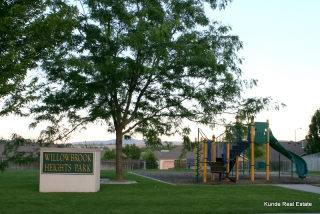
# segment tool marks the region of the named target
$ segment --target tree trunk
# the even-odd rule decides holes
[[[116,133],[116,181],[123,181],[123,175],[122,158],[122,136],[123,138],[122,132],[122,128],[117,128]]]

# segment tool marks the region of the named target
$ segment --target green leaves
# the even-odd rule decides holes
[[[142,159],[145,160],[146,160],[146,169],[158,169],[158,165],[159,166],[157,161],[159,160],[157,158],[151,149],[149,149],[142,155]]]
[[[139,147],[134,144],[126,144],[124,148],[123,147],[122,151],[127,157],[127,158],[136,160],[140,159],[141,151]]]
[[[307,154],[314,154],[320,152],[320,109],[317,109],[311,119],[311,123],[309,126],[309,131],[307,136],[306,137],[307,142],[308,142],[304,150]]]
[[[7,164],[10,162],[21,165],[27,165],[35,162],[39,162],[40,160],[40,148],[42,147],[46,147],[50,146],[53,142],[45,142],[41,140],[36,140],[26,139],[16,134],[12,134],[12,138],[9,140],[0,139],[0,144],[4,144],[4,149],[3,154],[6,158],[6,159],[0,162],[0,171],[3,172],[7,169],[9,165]]]
[[[42,62],[52,57],[53,53],[57,52],[61,53],[65,51],[67,39],[73,29],[74,21],[73,17],[76,13],[75,8],[71,8],[61,1],[23,0],[15,0],[11,1],[2,1],[0,9],[0,63],[1,67],[0,84],[0,100],[7,104],[1,106],[0,113],[2,115],[11,112],[22,115],[20,109],[30,103],[30,99],[35,98],[30,95],[35,93],[35,79],[32,77],[30,83],[26,78],[28,74],[37,69]]]
[[[52,115],[51,122],[60,121],[58,117],[65,116],[71,127],[67,130],[73,130],[86,120],[85,124],[99,120],[111,125],[108,130],[112,131],[121,130],[122,135],[140,133],[144,136],[147,143],[160,142],[160,135],[170,135],[180,132],[182,119],[188,119],[199,123],[211,125],[218,123],[218,116],[226,113],[237,114],[242,118],[254,115],[271,104],[271,98],[252,98],[246,99],[241,96],[245,88],[257,85],[255,80],[241,80],[241,71],[237,66],[241,61],[236,52],[242,48],[242,43],[238,37],[230,34],[231,28],[216,21],[209,22],[204,11],[205,2],[209,3],[213,8],[224,7],[229,1],[139,1],[101,1],[82,0],[83,11],[80,7],[76,22],[68,22],[73,27],[73,31],[67,31],[68,39],[64,42],[69,46],[61,51],[53,54],[51,60],[44,61],[42,67],[45,77],[49,84],[42,88],[41,99],[43,103],[31,107],[31,112],[40,115]],[[45,117],[36,116],[35,124],[41,122]]]
[[[106,150],[102,158],[104,159],[111,160],[115,160],[116,158],[116,150],[114,149],[106,149]]]
[[[15,75],[6,78],[5,82],[13,83],[14,90],[19,88],[14,78],[19,80],[23,91],[29,92],[31,103],[26,103],[22,95],[13,97],[9,109],[17,109],[22,106],[29,110],[28,114],[34,116],[35,120],[32,127],[42,122],[49,122],[50,126],[42,133],[42,137],[54,136],[56,140],[66,139],[72,132],[84,128],[88,124],[97,122],[108,125],[107,131],[116,132],[117,144],[117,158],[121,158],[121,139],[125,135],[141,134],[148,145],[161,144],[160,136],[167,135],[182,134],[188,143],[187,133],[191,131],[183,128],[183,120],[189,120],[201,124],[215,126],[222,114],[237,114],[244,118],[256,114],[270,104],[270,98],[254,98],[244,99],[242,95],[246,86],[250,87],[256,85],[256,80],[245,80],[241,79],[242,71],[237,67],[242,60],[236,53],[242,48],[242,43],[237,36],[230,34],[231,28],[216,21],[210,21],[204,10],[205,5],[209,4],[212,9],[223,8],[231,1],[225,0],[186,1],[176,0],[148,0],[129,1],[81,0],[80,2],[48,1],[48,5],[38,0],[39,8],[33,5],[29,11],[36,14],[27,18],[26,26],[14,32],[15,44],[9,38],[5,44],[9,47],[6,61],[18,58],[26,63],[11,63],[19,66]],[[41,67],[36,73],[38,81],[28,88],[22,83],[26,74],[26,70]],[[13,89],[4,85],[0,86],[5,92],[5,97]],[[21,55],[11,55],[20,49]],[[23,52],[21,47],[27,47],[28,52]]]

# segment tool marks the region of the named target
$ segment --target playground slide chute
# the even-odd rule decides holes
[[[296,168],[296,172],[300,178],[305,178],[308,172],[307,165],[307,164],[304,159],[299,156],[296,154],[284,148],[273,135],[270,129],[270,146],[277,151],[285,156],[289,159],[294,163]]]

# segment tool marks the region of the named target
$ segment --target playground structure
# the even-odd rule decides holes
[[[266,180],[270,180],[270,146],[277,151],[285,156],[294,163],[297,175],[302,179],[306,177],[308,173],[308,169],[305,160],[298,155],[284,148],[273,135],[271,130],[269,127],[269,121],[263,122],[254,122],[253,117],[248,127],[247,141],[243,141],[239,130],[233,133],[232,137],[225,142],[217,142],[215,136],[213,135],[211,140],[208,139],[202,131],[198,128],[198,138],[195,138],[196,146],[194,153],[195,155],[194,161],[195,171],[195,176],[198,182],[202,176],[203,178],[203,182],[207,182],[207,171],[207,167],[210,166],[211,176],[211,180],[215,180],[215,174],[219,174],[219,179],[221,182],[221,175],[225,175],[227,180],[236,182],[239,178],[239,161],[242,155],[247,149],[249,152],[249,169],[251,181],[254,181],[255,160],[254,151],[255,144],[266,144],[266,157],[265,162],[266,176]],[[228,176],[233,168],[235,172],[235,177]],[[244,154],[241,159],[244,160]],[[237,118],[237,123],[239,122]]]

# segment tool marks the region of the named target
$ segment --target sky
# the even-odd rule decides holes
[[[231,26],[234,34],[239,36],[244,46],[239,55],[245,59],[243,63],[240,67],[244,73],[244,78],[254,78],[259,80],[258,86],[252,90],[248,91],[247,95],[259,97],[270,96],[275,100],[285,103],[288,106],[278,111],[265,111],[259,114],[254,121],[264,122],[268,119],[273,133],[276,138],[282,140],[302,140],[308,132],[312,116],[316,110],[320,108],[320,101],[317,87],[320,80],[319,54],[320,48],[320,1],[316,0],[234,0],[224,11],[210,13],[211,17]]]
[[[265,111],[258,114],[254,121],[264,122],[268,119],[274,136],[279,140],[303,140],[307,134],[312,115],[320,108],[320,103],[318,85],[320,81],[320,61],[319,57],[320,45],[320,0],[235,0],[222,11],[214,11],[206,10],[211,19],[217,20],[232,27],[231,33],[239,36],[244,48],[239,52],[239,56],[244,58],[243,64],[238,66],[243,70],[243,77],[248,79],[253,78],[258,80],[258,86],[246,92],[245,96],[254,97],[262,97],[271,96],[273,100],[283,102],[288,106],[279,110]],[[36,138],[43,126],[33,130],[28,129],[28,124],[33,120],[11,116],[0,118],[0,137],[9,138],[13,132],[28,138]],[[86,130],[79,133],[74,133],[68,142],[72,142],[115,139],[115,135],[106,132],[106,128],[98,125],[89,125]],[[217,128],[213,130],[206,126],[190,125],[192,132],[190,136],[193,140],[197,135],[198,127],[209,137],[214,134],[217,136],[223,132],[223,128]],[[163,136],[162,140],[175,141],[181,141],[180,135],[168,138]],[[133,138],[142,139],[138,135]]]

